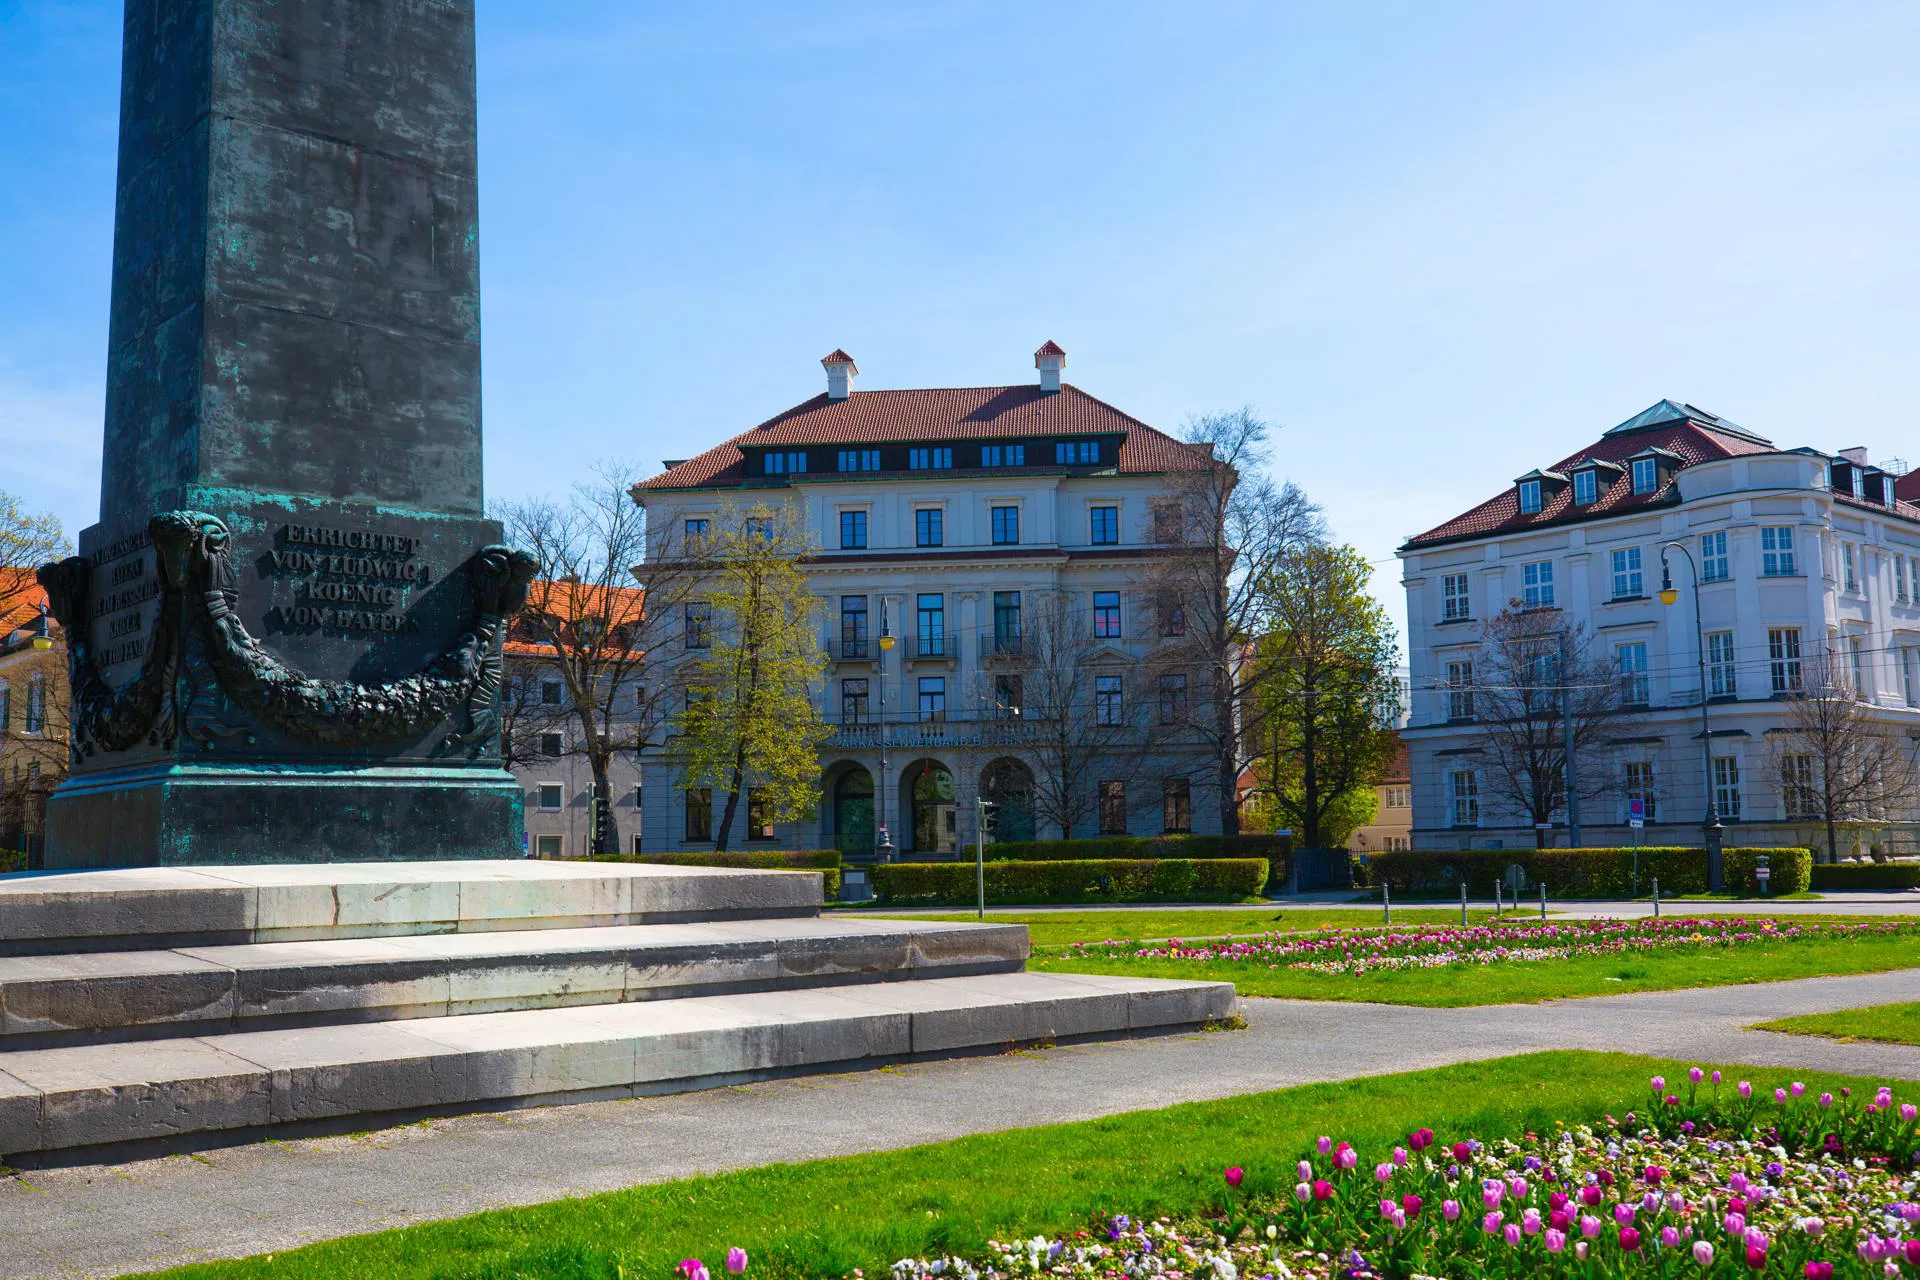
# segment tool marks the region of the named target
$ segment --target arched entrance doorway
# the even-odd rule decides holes
[[[910,851],[918,853],[951,853],[957,851],[957,812],[953,774],[944,764],[924,758],[908,766],[901,779],[903,808],[908,817],[908,830],[911,834]]]
[[[1030,768],[1022,761],[1007,756],[991,761],[982,772],[980,783],[981,796],[989,803],[997,806],[993,839],[998,842],[1030,841],[1034,839],[1034,779]]]
[[[875,789],[872,775],[863,767],[854,764],[842,772],[832,787],[835,847],[844,855],[865,856],[873,852],[876,840]]]

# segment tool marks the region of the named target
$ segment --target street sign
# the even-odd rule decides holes
[[[1637,826],[1643,825],[1645,816],[1645,800],[1637,797],[1628,799],[1628,814],[1631,824]]]
[[[1629,825],[1631,829],[1640,829],[1644,828],[1644,819],[1640,817],[1629,817]]]

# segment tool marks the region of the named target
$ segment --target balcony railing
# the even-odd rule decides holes
[[[978,638],[979,657],[982,662],[998,660],[1019,660],[1029,656],[1028,642],[1020,635],[982,634]]]
[[[952,638],[944,634],[915,635],[906,642],[909,656],[913,658],[946,658],[954,655],[957,648]]]
[[[877,748],[884,743],[889,748],[985,746],[1016,746],[1029,743],[1049,728],[1047,721],[980,714],[931,713],[926,719],[909,712],[905,715],[889,714],[884,721],[872,716],[857,723],[836,724],[828,745],[840,749]]]
[[[878,659],[880,651],[876,641],[864,636],[848,636],[843,634],[825,637],[824,644],[831,661],[871,661]]]

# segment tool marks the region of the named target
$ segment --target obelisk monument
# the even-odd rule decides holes
[[[74,768],[48,804],[48,867],[520,856],[520,790],[500,763],[498,705],[501,629],[523,601],[531,561],[505,548],[482,506],[474,0],[126,0],[101,521],[79,535],[79,556],[41,571],[72,650]]]

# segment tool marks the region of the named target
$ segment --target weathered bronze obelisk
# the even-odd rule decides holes
[[[531,561],[504,547],[482,508],[474,0],[127,0],[101,521],[80,535],[80,555],[41,571],[72,650],[74,768],[48,805],[48,867],[520,856],[520,792],[498,753],[499,629],[524,598]]]

